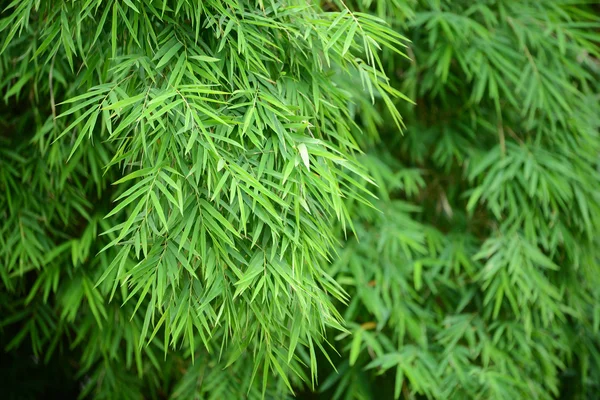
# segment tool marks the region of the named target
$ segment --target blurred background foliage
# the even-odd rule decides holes
[[[600,168],[600,6],[596,1],[576,0],[335,0],[318,3],[304,0],[96,0],[64,1],[2,0],[0,75],[4,106],[0,111],[0,303],[1,385],[8,398],[207,399],[274,398],[369,399],[596,399],[600,393]]]
[[[351,300],[342,313],[353,335],[339,335],[337,344],[344,358],[322,387],[334,398],[377,398],[380,388],[393,386],[395,397],[518,399],[596,398],[600,392],[598,230],[600,222],[598,167],[600,113],[599,78],[599,5],[578,1],[355,1],[352,7],[381,16],[410,39],[409,59],[384,51],[383,62],[396,87],[413,99],[417,105],[399,104],[406,127],[403,136],[397,134],[382,108],[358,115],[370,134],[362,141],[367,153],[361,161],[378,181],[376,210],[356,203],[350,214],[357,216],[357,235],[345,243],[332,269],[333,276],[349,292]]]

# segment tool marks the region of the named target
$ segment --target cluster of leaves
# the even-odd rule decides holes
[[[331,272],[352,298],[342,313],[352,335],[340,334],[337,345],[342,356],[337,369],[341,374],[332,373],[322,388],[329,397],[351,399],[377,398],[383,386],[397,398],[474,398],[509,399],[596,398],[600,390],[600,242],[600,181],[598,157],[600,153],[600,9],[591,2],[566,0],[528,1],[490,0],[481,2],[429,0],[375,2],[356,0],[351,7],[383,17],[411,40],[409,61],[386,50],[382,59],[395,86],[414,99],[417,105],[400,108],[407,127],[404,138],[399,136],[384,114],[364,122],[385,147],[370,139],[361,144],[369,153],[360,161],[377,180],[378,212],[359,203],[349,208],[356,221],[357,239],[347,241]]]
[[[13,350],[29,344],[35,358],[46,362],[58,352],[78,351],[75,361],[84,388],[81,394],[114,399],[147,397],[204,398],[281,397],[303,381],[315,385],[317,354],[325,352],[327,329],[345,331],[333,302],[347,299],[338,283],[327,272],[338,237],[338,224],[349,232],[353,226],[345,200],[365,201],[367,176],[356,158],[361,128],[354,122],[352,104],[376,97],[384,99],[398,125],[402,122],[392,100],[402,94],[390,86],[378,55],[382,46],[398,52],[404,39],[377,17],[348,10],[329,11],[305,1],[217,0],[124,0],[50,1],[28,0],[2,2],[0,75],[5,104],[0,153],[0,273],[3,295],[1,328],[14,336],[4,349]],[[361,88],[348,89],[348,79],[359,79]]]
[[[0,278],[1,342],[11,354],[31,354],[36,365],[67,357],[81,386],[81,395],[96,398],[282,398],[303,387],[320,391],[324,398],[366,399],[373,398],[595,398],[600,380],[600,179],[598,174],[600,147],[600,10],[593,1],[581,0],[357,0],[312,2],[305,0],[18,0],[0,2],[0,83],[6,106],[0,113]]]

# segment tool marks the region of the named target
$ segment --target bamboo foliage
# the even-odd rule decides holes
[[[83,352],[84,371],[91,370],[104,360],[103,375],[120,361],[119,348],[127,348],[125,367],[135,366],[140,377],[150,361],[158,369],[160,354],[174,352],[190,362],[209,353],[224,366],[241,363],[249,368],[243,392],[256,380],[263,396],[273,373],[292,391],[288,376],[316,382],[316,352],[325,351],[325,329],[345,330],[332,300],[346,301],[346,295],[325,269],[337,240],[334,221],[349,231],[353,225],[344,202],[350,197],[368,202],[369,192],[359,190],[369,178],[355,158],[360,151],[354,137],[360,134],[349,107],[354,95],[341,84],[348,75],[359,78],[364,96],[384,98],[398,124],[402,123],[391,99],[402,95],[390,86],[378,60],[381,46],[400,51],[405,40],[375,16],[350,11],[326,12],[303,1],[107,1],[16,1],[5,5],[2,33],[2,84],[6,103],[27,108],[6,122],[9,134],[3,139],[2,174],[4,222],[0,241],[3,284],[17,300],[15,310],[24,309],[2,324],[22,322],[39,303],[44,317],[30,318],[9,348],[29,339],[36,355],[62,342],[54,326],[63,326],[65,336],[74,336],[73,345],[96,346]],[[114,396],[110,388],[100,388],[100,395]],[[117,340],[107,336],[118,327]],[[109,329],[97,337],[93,329]],[[119,380],[119,372],[110,371],[113,380]],[[309,377],[300,365],[310,365]],[[106,381],[116,391],[120,384]]]
[[[399,137],[384,117],[365,125],[382,140],[362,143],[368,154],[360,159],[378,183],[376,212],[358,203],[349,207],[351,215],[360,216],[355,225],[358,239],[347,242],[331,272],[351,296],[343,315],[352,334],[337,336],[342,358],[320,389],[331,398],[428,398],[447,399],[596,398],[599,388],[599,261],[598,224],[600,220],[598,167],[600,114],[599,87],[599,11],[594,2],[558,1],[497,1],[473,2],[428,0],[376,2],[356,0],[351,7],[383,17],[411,40],[410,61],[385,50],[382,59],[395,86],[415,100],[417,106],[400,105],[407,129],[404,137]]]
[[[583,0],[489,0],[480,2],[440,0],[202,0],[0,0],[0,84],[5,106],[0,112],[0,297],[0,343],[8,354],[26,354],[45,366],[59,362],[82,398],[162,398],[185,399],[283,398],[304,393],[330,399],[444,399],[595,398],[600,380],[600,285],[599,276],[600,187],[598,168],[600,113],[600,25],[598,4]]]

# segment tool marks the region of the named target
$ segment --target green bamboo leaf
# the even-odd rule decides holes
[[[351,346],[349,360],[351,366],[354,365],[359,356],[361,347],[363,330],[362,329],[358,329],[358,330],[354,332],[352,341]]]
[[[164,211],[156,194],[154,191],[150,191],[149,194],[150,199],[158,215],[161,222],[166,230],[168,231],[168,226]]]
[[[178,42],[170,48],[164,55],[157,64],[156,67],[157,69],[160,68],[169,62],[172,57],[181,49],[182,45],[182,44]]]

